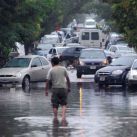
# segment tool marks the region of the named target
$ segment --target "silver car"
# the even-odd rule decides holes
[[[7,83],[16,84],[22,84],[22,87],[30,87],[30,82],[43,81],[45,81],[47,77],[47,74],[50,68],[51,68],[51,64],[44,56],[34,55],[26,55],[22,56],[16,57],[8,61],[0,70],[0,84],[9,84]]]

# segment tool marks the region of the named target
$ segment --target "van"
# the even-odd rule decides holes
[[[84,28],[85,29],[81,29],[79,33],[79,41],[80,45],[88,47],[92,47],[103,48],[105,44],[105,40],[106,41],[103,33],[102,30],[98,29],[94,29]]]

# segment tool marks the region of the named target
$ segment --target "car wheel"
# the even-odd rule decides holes
[[[130,90],[133,86],[128,80],[127,82],[127,86]]]
[[[98,85],[100,88],[104,86],[103,85],[102,83],[98,83]]]
[[[81,78],[82,76],[82,74],[81,73],[77,73],[77,78]]]
[[[126,78],[124,79],[123,79],[122,83],[122,87],[125,88],[127,87],[127,84],[128,82]]]
[[[22,87],[23,89],[26,88],[24,89],[28,88],[29,90],[30,86],[30,78],[27,76],[25,76],[22,83]]]

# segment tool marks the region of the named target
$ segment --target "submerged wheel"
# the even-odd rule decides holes
[[[22,83],[22,88],[28,88],[29,90],[30,86],[30,78],[27,76],[25,76]]]
[[[104,84],[100,83],[98,83],[98,85],[100,88],[103,87]]]

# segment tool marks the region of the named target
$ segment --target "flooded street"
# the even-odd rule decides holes
[[[112,87],[99,89],[97,85],[95,85],[93,81],[93,77],[84,77],[81,79],[77,79],[72,76],[71,83],[71,92],[68,98],[67,119],[67,123],[61,123],[61,109],[59,109],[59,121],[55,123],[53,120],[53,115],[50,100],[51,92],[47,98],[44,93],[44,83],[32,84],[32,87],[30,91],[23,91],[21,87],[16,88],[2,87],[0,90],[0,136],[3,137],[136,137],[137,135],[137,92],[132,92],[126,89],[122,89],[121,87]],[[70,75],[74,75],[71,72]]]

